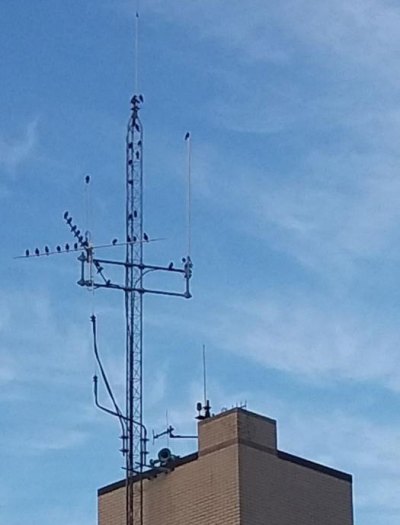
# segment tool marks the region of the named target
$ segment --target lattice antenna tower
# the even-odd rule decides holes
[[[143,525],[143,505],[142,478],[143,470],[146,466],[146,447],[147,435],[143,420],[143,298],[145,294],[151,294],[190,298],[190,281],[192,274],[192,262],[189,254],[182,259],[182,267],[176,269],[171,262],[167,267],[144,263],[144,245],[150,240],[143,228],[143,126],[139,116],[140,107],[143,102],[143,96],[135,94],[131,100],[131,113],[128,123],[126,139],[126,201],[125,212],[126,234],[126,251],[124,260],[115,260],[99,258],[89,240],[83,239],[81,244],[82,252],[78,259],[81,264],[81,276],[77,284],[90,289],[120,290],[124,293],[126,332],[126,390],[125,411],[124,415],[110,394],[114,406],[113,410],[106,409],[99,404],[97,398],[97,379],[95,385],[96,405],[119,418],[123,429],[123,442],[122,451],[125,457],[126,481],[126,525]],[[175,291],[145,287],[145,276],[152,272],[164,272],[180,274],[184,277],[184,287],[182,291]],[[124,273],[120,282],[113,281],[106,276],[106,269],[111,266],[123,269]],[[138,481],[134,492],[133,483],[135,476]],[[65,215],[67,223],[70,216]],[[95,319],[93,319],[95,335]],[[110,386],[106,383],[107,391]]]

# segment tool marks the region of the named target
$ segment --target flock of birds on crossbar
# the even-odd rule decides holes
[[[19,256],[16,258],[29,257],[47,256],[60,253],[67,253],[71,251],[77,251],[81,249],[89,248],[90,244],[89,240],[90,238],[89,232],[82,233],[74,223],[73,225],[73,218],[70,216],[68,211],[66,211],[63,217],[67,225],[68,225],[76,240],[73,244],[66,243],[65,245],[57,245],[55,250],[51,250],[47,244],[42,251],[38,248],[36,248],[32,251],[26,248],[24,256]],[[118,238],[114,238],[111,243],[97,246],[92,248],[102,248],[119,246],[139,242],[150,242],[151,240],[147,234],[143,232],[143,239],[139,240],[135,237],[131,239],[128,235],[126,242],[119,242]]]

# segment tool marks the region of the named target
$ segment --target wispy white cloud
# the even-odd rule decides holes
[[[270,294],[263,300],[254,300],[251,305],[243,301],[243,307],[227,309],[214,320],[214,340],[223,349],[234,352],[269,368],[291,373],[313,383],[330,382],[345,380],[356,381],[373,381],[386,388],[400,389],[399,359],[398,349],[400,342],[397,327],[381,319],[371,318],[370,314],[361,313],[348,306],[341,309],[315,296],[311,298],[292,296],[278,299]],[[246,326],[245,331],[240,328]]]
[[[46,432],[42,432],[40,436],[30,438],[28,442],[30,453],[46,453],[52,451],[60,451],[73,448],[76,448],[84,443],[89,438],[89,433],[78,430],[65,428],[63,429],[51,429],[47,428]]]
[[[54,381],[63,382],[67,377],[69,382],[81,373],[83,367],[89,366],[90,360],[89,333],[85,333],[83,329],[75,326],[72,322],[67,326],[57,317],[57,310],[49,297],[36,291],[15,290],[4,292],[0,300],[0,311],[4,313],[3,320],[0,327],[0,356],[5,368],[16,378],[25,384],[41,383]]]
[[[12,174],[14,174],[17,168],[29,158],[33,153],[37,145],[38,137],[38,119],[36,118],[27,123],[22,133],[17,138],[8,136],[4,131],[0,136],[0,167],[2,167]]]
[[[373,64],[385,68],[389,67],[388,61],[396,61],[396,51],[400,46],[400,38],[397,30],[400,19],[400,9],[395,3],[385,0],[358,0],[350,4],[344,0],[338,0],[334,2],[320,2],[316,0],[290,0],[277,4],[266,3],[262,0],[251,0],[245,7],[242,2],[235,0],[230,2],[229,6],[222,0],[207,2],[194,0],[183,5],[178,1],[173,1],[166,4],[160,0],[150,0],[145,7],[156,12],[172,23],[189,25],[202,38],[211,38],[223,45],[235,49],[239,56],[254,60],[279,61],[294,60],[299,51],[299,43],[307,43],[313,46],[313,56],[324,55],[328,51],[359,65]]]

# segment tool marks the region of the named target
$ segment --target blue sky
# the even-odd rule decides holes
[[[399,266],[400,214],[399,96],[400,6],[390,0],[285,0],[281,2],[142,0],[140,8],[140,89],[146,98],[142,113],[145,129],[145,229],[151,237],[165,239],[148,245],[146,260],[165,264],[186,254],[184,132],[191,130],[193,138],[193,300],[145,298],[145,417],[149,429],[163,430],[167,420],[180,432],[195,432],[194,403],[202,397],[201,347],[207,345],[210,396],[215,412],[246,400],[248,408],[279,420],[279,448],[354,474],[355,519],[359,525],[398,525],[400,468]],[[134,1],[112,0],[17,0],[3,0],[0,13],[0,202],[1,206],[0,401],[2,418],[0,440],[0,522],[18,525],[29,515],[31,525],[87,525],[96,523],[96,488],[122,477],[117,424],[93,409],[91,379],[95,369],[90,336],[91,297],[75,285],[80,270],[73,255],[14,261],[24,250],[71,241],[61,217],[67,208],[80,224],[85,224],[84,175],[92,174],[90,230],[98,245],[124,234],[124,136],[133,84]],[[123,395],[123,297],[96,292],[94,306],[98,318],[100,347],[117,393]],[[169,443],[177,454],[192,450],[194,443]],[[151,447],[153,452],[166,443],[161,441]]]

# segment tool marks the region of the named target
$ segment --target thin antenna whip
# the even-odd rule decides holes
[[[139,83],[138,79],[139,61],[139,0],[137,0],[136,4],[135,21],[135,38],[134,61],[134,91],[137,95],[139,93],[138,89],[139,89],[138,85]]]
[[[191,136],[190,132],[186,132],[185,139],[187,146],[187,236],[188,256],[192,255],[191,254],[191,246],[192,214],[192,200],[191,179],[192,147]]]
[[[207,383],[206,364],[206,348],[204,344],[203,345],[202,349],[203,351],[203,377],[204,397],[204,406],[206,406],[207,402]]]
[[[85,226],[84,239],[88,246],[92,245],[91,231],[92,221],[92,213],[91,176],[87,173],[84,180],[85,184]],[[91,293],[91,303],[92,317],[95,313],[95,291],[93,285],[89,290]],[[93,262],[92,257],[89,263],[90,273],[90,280],[94,282],[93,276],[94,276]]]

